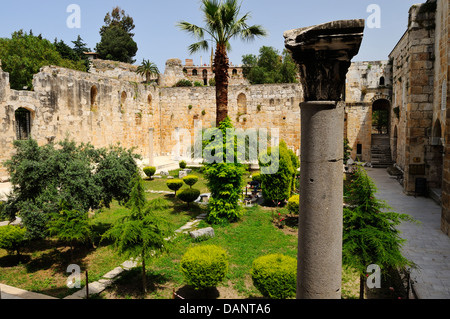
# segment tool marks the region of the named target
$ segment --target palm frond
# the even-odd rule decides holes
[[[189,23],[185,21],[181,21],[177,23],[177,27],[178,27],[182,30],[190,33],[194,36],[199,39],[203,39],[204,37],[205,30],[203,28],[193,24]]]
[[[192,54],[198,52],[202,50],[209,50],[209,45],[207,40],[203,40],[203,41],[198,42],[190,45],[188,48],[190,54]]]

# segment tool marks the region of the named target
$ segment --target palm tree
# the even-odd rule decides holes
[[[239,17],[241,7],[236,0],[202,0],[202,5],[201,9],[205,18],[205,28],[183,21],[176,24],[181,30],[186,31],[195,37],[200,41],[189,46],[190,55],[201,50],[209,50],[209,46],[208,39],[210,38],[216,43],[216,50],[213,64],[213,68],[215,73],[216,89],[216,123],[217,127],[228,116],[228,74],[229,62],[227,52],[231,47],[229,41],[233,38],[240,38],[247,41],[253,40],[258,36],[264,36],[268,33],[260,26],[256,25],[251,26],[247,25],[247,21],[250,17],[250,13],[247,13],[241,17]]]
[[[136,73],[140,74],[141,75],[145,75],[147,84],[148,83],[150,83],[150,79],[152,75],[159,75],[159,70],[156,64],[148,60],[143,59],[143,61],[139,67],[137,68]]]

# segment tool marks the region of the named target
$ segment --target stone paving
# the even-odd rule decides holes
[[[391,178],[385,169],[381,169],[367,168],[368,174],[375,183],[378,189],[377,198],[385,200],[391,206],[393,211],[400,213],[404,213],[409,215],[420,223],[403,222],[398,228],[402,233],[401,237],[407,240],[403,248],[403,252],[405,256],[416,264],[419,268],[411,270],[411,278],[413,291],[418,299],[450,299],[450,238],[440,230],[441,214],[441,207],[430,198],[421,197],[407,196],[403,193],[401,185],[393,178]]]

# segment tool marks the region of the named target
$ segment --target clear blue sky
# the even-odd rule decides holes
[[[151,60],[157,64],[161,72],[164,72],[165,61],[170,58],[180,58],[183,62],[187,58],[193,58],[195,64],[199,64],[201,55],[204,63],[209,60],[210,53],[206,52],[189,57],[187,47],[196,40],[176,28],[175,24],[182,19],[201,26],[203,22],[200,10],[200,0],[130,0],[126,1],[120,0],[23,0],[21,1],[3,1],[0,11],[0,37],[10,37],[12,32],[22,29],[26,31],[32,30],[35,35],[39,34],[52,41],[56,38],[64,40],[70,46],[79,34],[92,50],[100,40],[99,30],[103,23],[104,16],[115,6],[119,6],[133,18],[136,26],[134,38],[139,48],[136,58],[136,64],[140,63],[143,58]],[[371,13],[366,10],[371,3],[380,6],[380,28],[366,28],[360,53],[353,60],[358,61],[385,60],[407,28],[409,8],[416,3],[424,2],[425,0],[291,0],[243,0],[242,13],[251,12],[250,24],[260,24],[268,31],[269,36],[249,43],[236,40],[231,41],[232,50],[229,54],[231,62],[237,65],[241,63],[242,54],[257,54],[260,46],[273,46],[281,52],[284,47],[283,31],[336,20],[362,18],[367,20]],[[78,4],[81,9],[81,28],[68,28],[66,22],[70,14],[65,11],[70,4]]]

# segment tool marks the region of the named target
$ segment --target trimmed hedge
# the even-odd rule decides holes
[[[184,255],[180,263],[181,270],[184,276],[184,278],[187,284],[193,287],[197,290],[215,287],[222,282],[228,272],[229,263],[228,262],[228,255],[224,249],[215,245],[201,245],[189,249]]]
[[[172,190],[175,191],[175,195],[176,197],[176,193],[183,185],[183,181],[180,179],[171,179],[173,180],[168,180],[166,183],[167,187]]]
[[[187,165],[186,161],[183,160],[179,162],[179,166],[181,169],[185,169]]]
[[[288,201],[287,207],[290,213],[293,214],[299,214],[299,195],[292,195]]]
[[[187,188],[177,195],[177,198],[187,203],[189,207],[189,204],[197,199],[200,195],[200,190],[192,188]]]
[[[270,255],[262,256],[254,260],[252,267],[251,274],[254,286],[259,290],[264,297],[275,299],[283,299],[295,297],[296,292],[297,260],[294,258],[280,254],[272,254]]]
[[[188,175],[184,177],[183,178],[184,183],[185,183],[191,187],[198,182],[199,178],[197,176],[193,175]]]
[[[154,167],[146,167],[144,168],[143,169],[144,173],[150,178],[156,173],[156,168]]]

